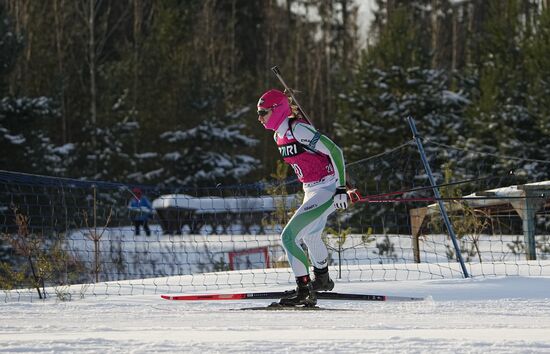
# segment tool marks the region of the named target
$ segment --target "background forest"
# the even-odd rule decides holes
[[[383,152],[410,139],[411,135],[404,118],[413,114],[424,137],[443,144],[486,151],[490,153],[544,160],[550,147],[550,11],[548,0],[386,0],[368,1],[374,16],[367,33],[359,15],[361,0],[78,0],[0,0],[0,169],[48,175],[170,186],[205,186],[253,182],[266,177],[275,170],[278,154],[269,133],[258,124],[255,112],[257,99],[267,89],[280,86],[269,69],[277,64],[316,126],[342,146],[349,162]]]

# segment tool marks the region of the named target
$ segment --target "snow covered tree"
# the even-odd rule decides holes
[[[163,184],[168,186],[203,187],[208,186],[213,187],[220,183],[237,183],[250,172],[259,167],[259,161],[245,152],[256,145],[258,141],[243,134],[242,129],[246,126],[238,122],[241,117],[249,111],[250,107],[245,107],[222,118],[214,118],[204,121],[193,128],[184,130],[169,131],[162,133],[160,138],[172,148],[161,156]]]
[[[469,136],[464,139],[470,148],[480,150],[503,156],[512,156],[518,158],[547,160],[546,148],[540,148],[549,144],[549,132],[545,127],[548,115],[547,105],[548,82],[546,73],[550,70],[550,63],[544,54],[548,47],[548,9],[542,10],[541,14],[530,14],[526,22],[524,2],[520,1],[497,2],[493,1],[488,4],[487,13],[482,32],[478,34],[477,41],[482,42],[484,46],[479,50],[482,61],[473,67],[477,90],[473,91],[472,105],[467,114]],[[492,161],[491,171],[486,172],[513,170],[525,170],[531,180],[549,175],[550,165],[517,160],[503,157]],[[535,32],[532,27],[535,22],[540,24]]]
[[[131,167],[130,153],[127,147],[128,143],[128,138],[138,127],[137,123],[125,121],[115,123],[111,126],[103,127],[96,126],[87,121],[82,129],[89,137],[89,139],[79,143],[77,147],[78,153],[78,158],[76,166],[79,166],[79,175],[93,179],[110,179],[120,181],[124,181],[126,176],[130,173]]]
[[[368,64],[358,73],[356,82],[349,91],[340,95],[341,103],[341,112],[337,124],[337,133],[349,144],[344,146],[347,159],[352,161],[383,152],[387,149],[400,145],[411,139],[411,133],[405,118],[412,115],[420,126],[423,137],[447,144],[456,141],[457,137],[463,135],[465,127],[462,115],[470,103],[469,97],[460,86],[467,82],[459,76],[454,77],[460,85],[453,87],[453,77],[443,70],[422,69],[418,67],[409,68],[393,67],[388,70],[382,70]]]
[[[338,132],[345,136],[347,157],[351,161],[385,151],[410,139],[411,134],[404,118],[410,114],[415,118],[422,136],[436,142],[483,153],[470,155],[440,146],[426,146],[429,157],[439,154],[432,162],[435,171],[451,168],[458,179],[462,176],[504,175],[510,170],[525,170],[531,179],[547,175],[548,164],[520,159],[547,159],[545,152],[549,144],[548,94],[550,86],[547,79],[550,66],[547,55],[548,47],[549,9],[543,6],[525,6],[527,2],[516,0],[503,2],[494,0],[462,6],[468,2],[425,1],[390,1],[380,0],[372,31],[377,40],[368,50],[359,69],[357,78],[341,96]],[[467,61],[457,67],[454,55],[450,66],[448,53],[442,56],[441,27],[433,27],[439,16],[459,15],[474,21],[468,24],[470,31],[464,32],[464,22],[459,26],[467,44],[459,61]],[[438,12],[445,7],[448,12]],[[459,54],[456,47],[451,52]],[[451,67],[460,69],[452,72]]]
[[[47,97],[16,97],[9,94],[5,80],[13,69],[17,58],[24,45],[24,39],[13,32],[11,23],[8,17],[4,15],[2,6],[0,6],[0,152],[0,165],[4,169],[35,173],[42,173],[59,175],[65,173],[68,163],[67,157],[72,150],[72,145],[55,146],[48,135],[47,127],[59,117],[58,109],[52,99]]]
[[[2,153],[0,157],[0,165],[7,169],[11,170],[41,174],[63,175],[70,164],[70,155],[74,148],[72,144],[66,144],[62,146],[57,146],[52,143],[47,132],[43,127],[60,116],[51,99],[44,97],[33,98],[25,97],[5,97],[0,100],[0,149]]]
[[[536,117],[534,126],[529,128],[540,133],[539,138],[530,142],[537,144],[538,148],[537,150],[538,154],[531,157],[547,160],[547,152],[550,148],[550,106],[547,101],[550,96],[550,57],[548,54],[550,51],[550,7],[546,6],[537,18],[540,24],[536,32],[528,43],[526,50],[529,59],[525,65],[530,78],[530,83],[527,88],[529,101],[528,106],[531,114]],[[536,169],[540,170],[543,166],[539,164]],[[550,166],[546,164],[543,169],[547,170]]]

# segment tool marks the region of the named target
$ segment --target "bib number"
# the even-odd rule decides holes
[[[299,166],[296,164],[291,164],[291,166],[293,169],[295,173],[299,179],[303,178],[303,173]]]

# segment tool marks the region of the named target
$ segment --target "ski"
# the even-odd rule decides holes
[[[265,306],[248,307],[237,309],[243,311],[354,311],[350,309],[344,309],[330,308],[315,306],[285,306],[280,304],[276,302],[274,302],[269,305]]]
[[[278,299],[287,296],[291,295],[294,291],[286,291],[282,292],[269,292],[247,293],[218,294],[200,294],[178,295],[161,295],[161,298],[168,300],[185,300],[189,301],[212,300],[230,300],[253,299]]]
[[[279,299],[291,295],[295,292],[292,289],[291,291],[277,292],[278,291],[268,292],[246,293],[214,294],[196,294],[174,295],[161,295],[161,298],[168,300],[196,301],[233,300],[258,299]],[[337,292],[317,292],[317,299],[336,300],[376,301],[423,301],[426,299],[422,297],[398,296],[394,296],[367,294],[339,293]]]

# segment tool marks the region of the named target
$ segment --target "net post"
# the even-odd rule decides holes
[[[429,164],[419,135],[413,117],[408,115],[407,120],[413,135],[413,138],[416,144],[423,164],[433,190],[434,195],[437,200],[442,217],[450,236],[457,255],[457,258],[461,266],[465,279],[470,277],[466,268],[455,233],[447,213],[443,200],[442,200]]]

